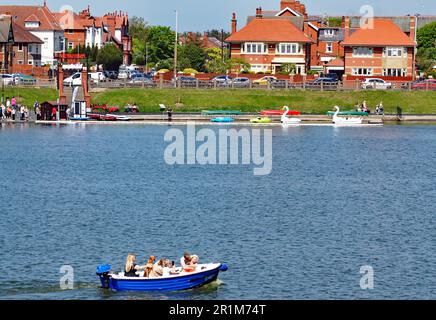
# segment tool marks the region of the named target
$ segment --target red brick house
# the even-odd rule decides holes
[[[346,19],[345,28],[345,39],[342,43],[345,53],[345,74],[348,80],[375,77],[393,81],[405,81],[414,79],[415,75],[415,50],[416,44],[414,40],[415,19],[411,16],[410,21],[410,31],[408,35],[399,28],[391,19],[383,19],[377,18],[373,19],[373,27],[369,23],[368,28],[360,28],[356,30],[350,29],[350,22],[349,18]]]
[[[249,64],[252,72],[268,72],[275,73],[280,71],[283,64],[295,64],[297,74],[305,74],[309,67],[310,63],[310,46],[314,41],[302,31],[304,24],[303,17],[298,16],[299,19],[292,19],[297,17],[292,14],[288,8],[281,9],[280,15],[274,15],[273,17],[269,11],[265,17],[261,8],[256,8],[256,17],[249,17],[247,25],[237,32],[237,27],[236,14],[233,14],[232,25],[232,35],[225,41],[231,44],[231,57],[244,59]],[[291,1],[282,1],[282,5],[289,2]],[[300,27],[296,27],[299,22]]]

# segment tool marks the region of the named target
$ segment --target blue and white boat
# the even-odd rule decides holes
[[[96,273],[99,277],[103,288],[111,289],[117,291],[172,291],[185,290],[199,287],[217,280],[220,271],[226,271],[228,268],[227,264],[215,263],[203,264],[197,266],[196,271],[188,272],[182,271],[180,267],[176,269],[179,273],[157,278],[151,278],[143,277],[143,271],[136,277],[125,277],[124,272],[112,273],[110,265],[99,265],[96,270]]]

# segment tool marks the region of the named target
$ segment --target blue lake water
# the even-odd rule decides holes
[[[270,175],[254,176],[252,165],[167,165],[162,157],[167,144],[163,138],[168,126],[125,125],[115,126],[93,125],[59,126],[3,125],[0,129],[0,299],[436,299],[436,293],[436,204],[436,166],[435,162],[436,126],[386,126],[382,128],[333,128],[329,127],[273,128],[273,169]],[[230,270],[220,274],[219,281],[203,288],[175,293],[116,293],[100,289],[94,268],[101,263],[108,263],[121,270],[126,254],[133,251],[141,263],[151,254],[177,261],[185,250],[198,254],[201,262],[227,262]],[[60,269],[64,264],[74,267],[74,290],[64,290],[59,288]],[[370,265],[374,271],[374,289],[365,291],[360,286],[360,267]]]

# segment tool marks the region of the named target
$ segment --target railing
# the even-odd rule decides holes
[[[90,81],[89,83],[91,88],[145,88],[168,89],[172,88],[179,89],[209,89],[213,90],[232,89],[241,89],[290,90],[297,89],[302,90],[325,91],[350,91],[373,90],[389,90],[393,91],[398,90],[408,91],[415,90],[423,90],[427,91],[436,90],[436,84],[424,83],[421,85],[417,85],[411,82],[393,82],[391,87],[380,86],[372,87],[363,87],[361,82],[352,80],[348,81],[324,82],[309,81],[295,82],[287,80],[278,80],[270,82],[259,83],[255,81],[249,80],[242,82],[222,82],[203,80],[198,79],[185,81],[181,80],[176,81],[160,80],[134,81],[127,79],[125,80],[109,80],[102,82]]]

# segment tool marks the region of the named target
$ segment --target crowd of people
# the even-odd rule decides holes
[[[3,121],[14,121],[18,120],[23,121],[28,121],[29,119],[30,113],[29,115],[29,110],[26,106],[22,105],[18,105],[17,101],[18,100],[14,97],[11,98],[7,97],[5,102],[3,101],[1,102],[0,109],[0,119]]]
[[[136,264],[136,256],[133,254],[129,254],[126,259],[124,270],[124,275],[128,277],[138,277],[140,276],[148,278],[156,278],[179,274],[182,272],[195,272],[198,266],[199,258],[197,255],[191,255],[186,251],[183,256],[180,260],[181,267],[177,268],[175,265],[175,261],[170,261],[169,259],[163,258],[156,260],[156,256],[150,256],[148,260],[144,265],[140,265]]]

